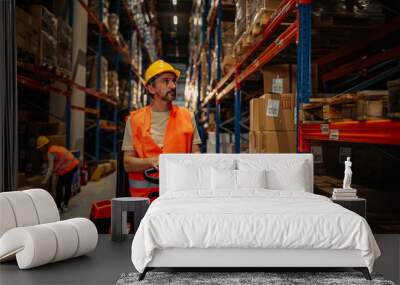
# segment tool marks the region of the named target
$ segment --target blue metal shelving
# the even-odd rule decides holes
[[[99,92],[101,91],[101,66],[102,46],[102,39],[103,37],[101,32],[99,28],[98,30],[97,40],[96,61],[96,91]],[[100,117],[99,114],[96,118],[96,124],[95,147],[95,160],[96,164],[99,164],[100,150]],[[103,23],[103,1],[99,0],[98,13],[99,21]],[[101,105],[101,101],[97,98],[96,104],[96,108],[99,112],[100,111]]]
[[[128,108],[130,112],[133,108],[132,103],[132,82],[137,79],[137,95],[140,96],[142,106],[144,105],[143,98],[143,88],[141,88],[144,81],[141,75],[142,68],[146,63],[146,58],[140,56],[146,52],[143,52],[144,46],[145,38],[141,38],[137,33],[135,40],[133,37],[133,31],[135,30],[139,32],[133,16],[125,0],[114,1],[110,4],[115,5],[116,14],[122,18],[121,12],[123,7],[125,13],[124,16],[127,16],[129,21],[129,52],[125,51],[118,42],[108,31],[103,22],[103,0],[99,0],[98,7],[98,17],[92,13],[86,3],[81,0],[77,0],[86,11],[91,19],[97,26],[97,31],[96,64],[96,94],[92,94],[96,97],[96,109],[98,113],[94,127],[96,128],[95,137],[95,155],[92,157],[98,165],[100,158],[100,149],[104,149],[113,153],[113,157],[117,158],[117,143],[118,135],[115,129],[112,138],[112,149],[110,150],[102,146],[103,143],[100,136],[101,129],[100,122],[100,117],[101,101],[110,101],[99,95],[101,90],[101,58],[103,54],[103,38],[106,39],[116,52],[114,60],[115,70],[118,74],[122,57],[129,66],[129,71],[128,76],[129,80],[128,103]],[[112,120],[117,127],[118,121],[118,104],[114,104]],[[132,65],[132,60],[135,56],[138,66]],[[134,41],[136,41],[136,47],[132,46]],[[150,56],[150,52],[147,52],[147,56]],[[136,48],[136,53],[133,52]]]

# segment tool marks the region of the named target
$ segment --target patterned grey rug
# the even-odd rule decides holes
[[[148,272],[144,280],[138,281],[139,273],[134,273],[122,274],[116,284],[119,285],[128,285],[141,284],[139,285],[151,284],[164,285],[162,284],[181,285],[192,284],[235,285],[256,284],[279,285],[317,284],[320,285],[344,285],[348,284],[355,285],[361,284],[376,285],[396,285],[392,281],[384,280],[382,276],[376,275],[372,275],[373,281],[366,280],[360,272]]]

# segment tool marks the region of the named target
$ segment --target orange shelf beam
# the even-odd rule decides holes
[[[231,82],[227,87],[219,93],[218,91],[228,83],[235,73],[236,69],[241,67],[268,38],[275,32],[282,23],[294,10],[296,6],[296,0],[283,0],[275,10],[268,21],[260,39],[253,43],[244,53],[237,62],[235,67],[218,82],[216,87],[212,91],[205,99],[203,103],[203,107],[207,105],[207,104],[213,97],[217,95],[217,100],[219,100],[233,88],[235,84]],[[251,73],[247,74],[250,70],[248,69],[246,73],[242,74],[243,78],[239,81],[242,81],[250,75],[254,70]],[[251,65],[262,65],[259,61],[255,60]],[[267,56],[264,51],[263,56]],[[275,42],[276,42],[280,39],[278,38]]]
[[[300,136],[303,141],[319,140],[326,141],[335,141],[357,143],[379,144],[396,145],[400,145],[400,121],[390,120],[373,120],[369,121],[358,121],[340,122],[323,124],[319,123],[307,124],[300,124]]]

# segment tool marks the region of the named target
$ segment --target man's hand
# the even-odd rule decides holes
[[[152,164],[153,167],[158,168],[159,164],[159,156],[155,157],[147,158],[150,164]]]
[[[138,158],[134,152],[125,151],[124,154],[124,167],[126,172],[140,172],[149,168],[154,167],[158,168],[159,161],[159,157],[139,158]]]

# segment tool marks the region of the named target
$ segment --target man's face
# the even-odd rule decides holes
[[[171,102],[175,100],[176,98],[176,78],[175,74],[171,73],[165,73],[160,75],[155,79],[154,83],[148,85],[148,89],[151,94],[153,94],[155,100],[159,99],[160,100],[167,102]]]

